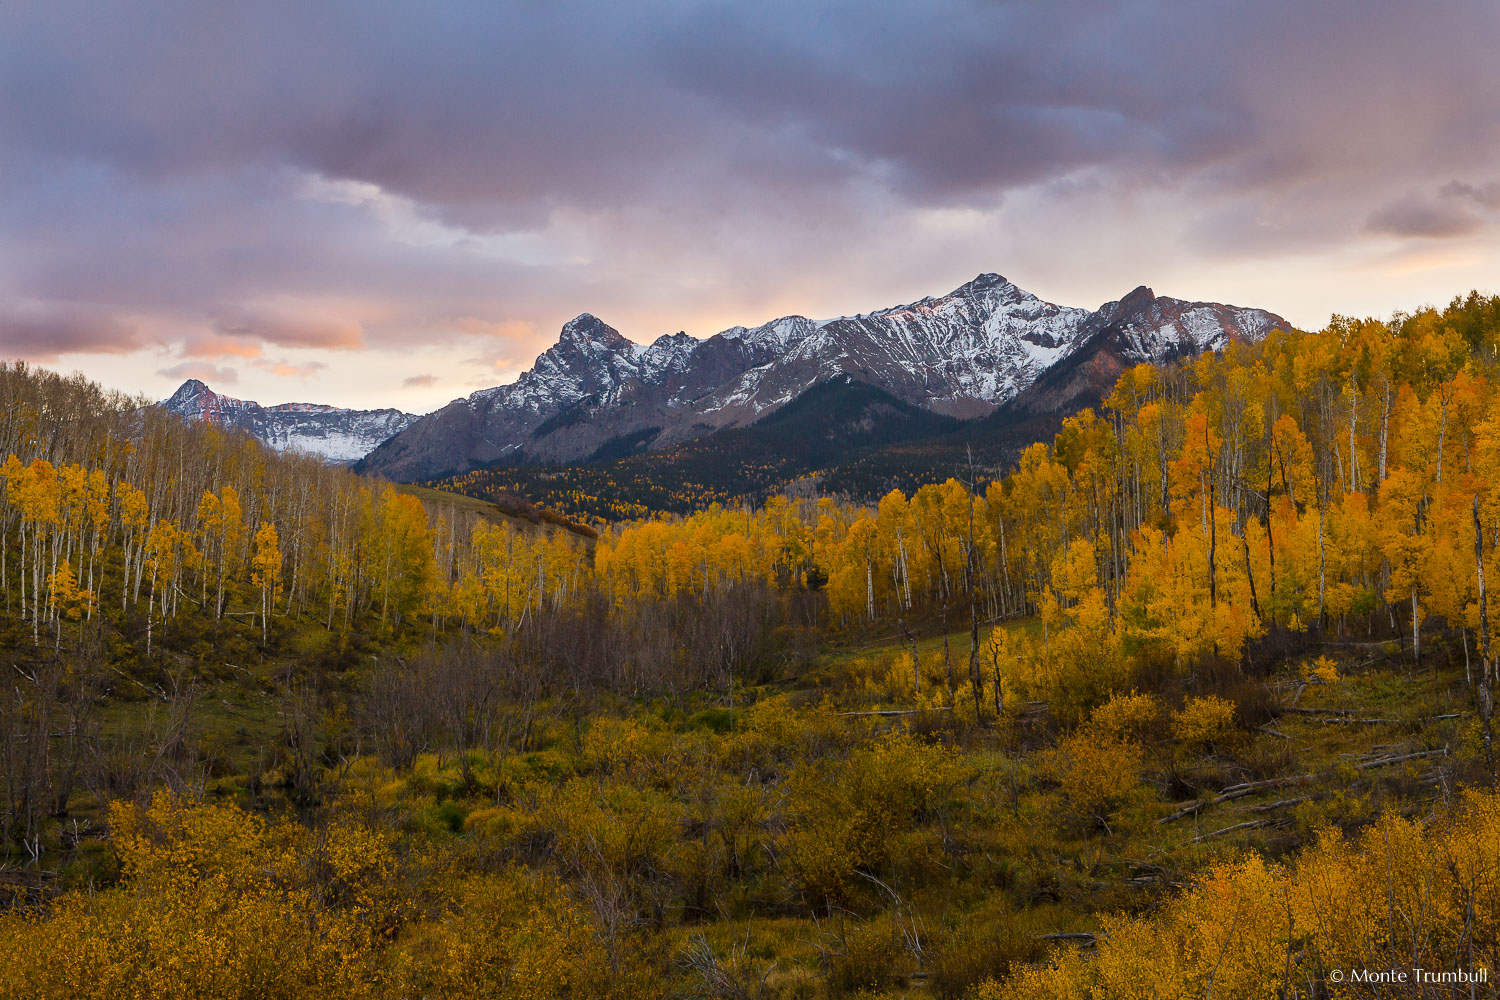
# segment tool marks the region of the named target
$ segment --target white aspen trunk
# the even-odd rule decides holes
[[[1446,426],[1446,414],[1448,401],[1445,397],[1441,403],[1440,431],[1437,452],[1436,481],[1439,485],[1442,481],[1443,467],[1443,460]]]
[[[1380,439],[1379,468],[1379,482],[1383,483],[1387,477],[1387,456],[1388,422],[1390,410],[1390,387],[1388,382],[1384,394]]]
[[[154,603],[155,589],[155,574],[153,571],[151,585],[149,591],[147,623],[147,645],[146,650],[149,658],[152,649],[153,633]]]
[[[1479,710],[1483,726],[1483,740],[1487,765],[1493,773],[1492,722],[1493,707],[1491,685],[1491,661],[1489,653],[1489,643],[1487,609],[1487,596],[1483,560],[1482,530],[1479,513],[1479,500],[1477,494],[1473,500],[1473,517],[1476,536],[1475,548],[1480,628],[1479,638],[1482,666],[1481,681],[1478,694]]]
[[[1319,556],[1319,578],[1318,601],[1319,622],[1321,626],[1324,613],[1326,584],[1326,555],[1324,537],[1326,498],[1320,498],[1319,513],[1319,532],[1318,536]]]
[[[1420,643],[1418,593],[1418,587],[1414,582],[1411,591],[1411,605],[1412,631],[1414,659],[1420,665]]]
[[[1349,449],[1350,453],[1349,472],[1349,492],[1356,492],[1358,472],[1358,453],[1356,443],[1357,406],[1351,402],[1351,412],[1349,432]]]

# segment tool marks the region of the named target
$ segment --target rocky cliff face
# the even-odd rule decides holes
[[[981,417],[1016,399],[1075,355],[1092,359],[1091,376],[1113,366],[1165,360],[1220,347],[1231,338],[1257,339],[1286,321],[1263,310],[1158,297],[1144,286],[1094,311],[1048,303],[996,274],[982,274],[949,294],[857,316],[818,321],[791,315],[754,328],[734,327],[701,341],[677,332],[645,345],[635,344],[592,315],[582,314],[564,326],[561,336],[515,383],[476,392],[422,418],[372,451],[359,465],[360,470],[404,480],[431,478],[501,462],[526,463],[582,460],[668,446],[718,430],[751,423],[840,374],[878,387],[900,400],[946,416]]]
[[[245,431],[277,450],[311,453],[332,462],[355,462],[386,440],[411,426],[419,417],[393,409],[356,410],[311,403],[292,403],[266,407],[254,401],[241,400],[214,392],[203,382],[193,379],[187,381],[168,399],[159,404],[164,409],[190,419],[200,419]]]

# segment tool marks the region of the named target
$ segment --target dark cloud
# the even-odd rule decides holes
[[[1372,232],[1404,237],[1441,238],[1469,235],[1479,229],[1484,221],[1471,210],[1452,202],[1411,196],[1394,202],[1373,213],[1369,220],[1369,227]]]
[[[0,349],[10,356],[45,362],[55,361],[62,354],[87,353],[123,354],[144,348],[152,342],[137,327],[100,311],[66,306],[34,309],[7,308],[0,303]]]
[[[1403,237],[1440,238],[1467,236],[1488,226],[1491,217],[1500,207],[1500,184],[1492,183],[1479,185],[1453,180],[1439,188],[1434,196],[1405,196],[1384,206],[1370,216],[1367,227],[1373,232]]]
[[[1438,193],[1441,197],[1454,199],[1471,205],[1485,211],[1500,211],[1500,183],[1494,182],[1478,185],[1457,181],[1452,181],[1440,188]]]
[[[258,357],[262,349],[392,351],[478,337],[516,342],[506,353],[531,358],[566,318],[584,309],[662,327],[629,331],[644,338],[704,316],[749,322],[785,310],[840,312],[949,287],[977,271],[1021,266],[1079,288],[1077,248],[1157,241],[1160,262],[1188,265],[1344,248],[1370,238],[1473,238],[1492,223],[1500,190],[1490,178],[1500,138],[1500,8],[1487,0],[1235,0],[1191,9],[1167,1],[767,0],[751,4],[562,0],[546,3],[199,4],[181,0],[27,0],[8,6],[0,44],[0,301],[53,303],[51,315],[0,327],[8,351],[43,356],[171,342],[188,358]]]

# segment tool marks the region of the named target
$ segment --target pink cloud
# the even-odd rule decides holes
[[[206,383],[237,383],[239,373],[231,367],[218,367],[205,362],[189,361],[157,371],[158,375],[174,379],[197,379]]]
[[[260,367],[279,377],[288,378],[305,378],[325,368],[325,363],[315,361],[296,364],[282,360],[277,361],[263,360],[255,363]]]
[[[218,333],[234,338],[257,339],[284,347],[335,349],[353,349],[365,346],[364,328],[360,323],[352,319],[309,316],[301,317],[286,317],[261,314],[244,314],[221,319],[213,325]]]
[[[245,341],[237,337],[213,334],[191,337],[183,346],[182,355],[188,358],[211,358],[232,356],[248,359],[258,358],[261,353],[261,344]]]
[[[459,332],[471,335],[507,339],[525,339],[535,335],[536,329],[533,323],[522,320],[508,320],[492,321],[473,316],[458,316],[449,321],[451,328]]]

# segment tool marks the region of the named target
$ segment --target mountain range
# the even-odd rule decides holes
[[[277,450],[309,453],[333,462],[355,462],[382,442],[410,427],[420,417],[394,409],[357,410],[312,403],[292,403],[268,406],[219,394],[198,379],[190,379],[182,384],[171,397],[159,404],[164,409],[190,419],[199,419],[247,432]]]
[[[988,458],[1051,434],[1063,416],[1099,402],[1125,368],[1143,362],[1165,362],[1221,347],[1232,339],[1255,341],[1287,321],[1265,310],[1158,296],[1143,286],[1094,310],[1052,304],[989,272],[940,297],[825,321],[789,315],[753,328],[735,326],[702,340],[678,332],[638,345],[590,313],[566,322],[557,342],[512,384],[483,389],[420,417],[392,409],[362,411],[299,403],[265,407],[216,393],[192,379],[161,405],[171,411],[244,429],[273,447],[314,453],[396,481],[430,481],[487,469],[512,469],[516,488],[538,485],[525,469],[563,464],[618,467],[623,476],[660,483],[682,477],[719,496],[732,494],[732,477],[785,479],[839,465],[865,468],[870,485],[930,472],[931,456],[983,444]],[[727,451],[744,458],[731,473],[722,462]]]
[[[1124,367],[1142,362],[1162,362],[1221,347],[1232,338],[1255,340],[1287,322],[1266,310],[1160,297],[1144,286],[1093,311],[1048,303],[998,275],[986,273],[945,295],[860,315],[819,321],[790,315],[753,328],[733,327],[701,341],[682,333],[663,335],[648,345],[636,344],[593,315],[584,313],[564,325],[559,340],[513,383],[473,393],[423,417],[370,452],[356,468],[397,480],[428,480],[492,466],[600,461],[673,448],[693,439],[756,423],[815,387],[841,376],[877,388],[903,404],[962,420],[1046,417],[1089,404]]]

